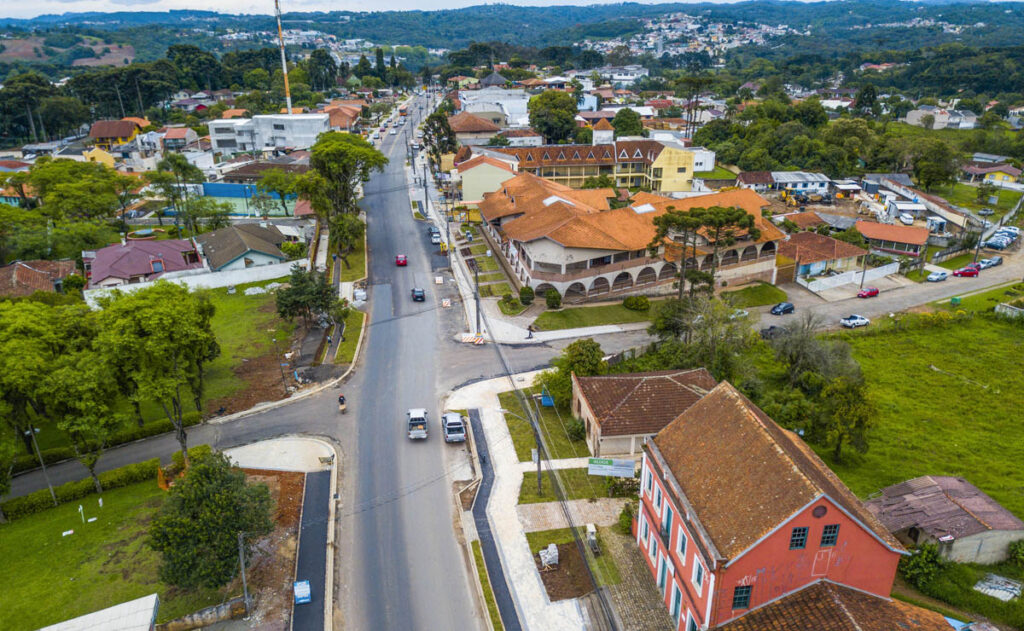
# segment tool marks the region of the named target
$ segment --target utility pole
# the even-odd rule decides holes
[[[55,508],[58,505],[53,488],[46,470],[46,466],[39,450],[35,435],[36,430],[30,423],[28,431],[31,438],[32,443],[41,467],[43,475],[48,487]]]
[[[275,0],[275,12],[279,39],[280,53],[283,75],[286,102],[287,114],[292,115],[292,106],[287,66],[286,61],[285,47],[283,39],[283,34],[281,16],[280,4],[279,0]]]
[[[540,409],[536,409],[536,399],[534,399],[534,404],[537,414],[536,418],[537,422],[530,423],[533,429],[537,454],[537,471],[536,475],[537,479],[537,489],[538,497],[542,497],[542,472],[541,468],[542,456],[542,448],[539,430],[539,420],[541,417]]]
[[[862,272],[860,285],[860,289],[863,289],[864,285],[868,256],[866,253],[862,258],[863,263],[862,268]],[[924,258],[922,255],[922,259]]]
[[[248,616],[250,612],[250,598],[248,593],[245,569],[245,560],[244,553],[243,532],[239,532],[238,537],[239,557],[241,576],[243,584],[243,590],[246,616]]]
[[[476,334],[481,335],[481,322],[480,301],[479,278],[479,267],[474,267],[475,279],[475,293],[476,315]]]

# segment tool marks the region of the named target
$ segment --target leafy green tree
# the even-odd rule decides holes
[[[506,135],[500,134],[496,134],[489,139],[487,146],[496,147],[506,147],[511,145],[510,141]]]
[[[616,114],[611,123],[615,130],[615,137],[626,136],[640,136],[645,135],[640,116],[636,111],[627,107],[619,110]]]
[[[187,463],[187,435],[184,416],[186,403],[190,398],[197,411],[201,411],[201,402],[209,363],[219,355],[220,349],[212,329],[213,305],[206,294],[189,292],[187,288],[168,282],[158,282],[154,286],[130,293],[117,293],[101,300],[99,344],[109,363],[135,382],[136,387],[131,396],[133,400],[158,402],[174,429]]]
[[[573,142],[576,144],[586,144],[588,145],[593,143],[593,128],[589,126],[585,126],[583,127],[578,127],[575,131],[573,137]]]
[[[303,258],[306,254],[307,248],[304,243],[286,241],[281,245],[281,249],[284,254],[287,255],[289,260],[295,260]]]
[[[530,126],[539,133],[543,135],[549,143],[557,143],[571,139],[576,128],[575,117],[578,111],[577,106],[570,93],[553,90],[549,90],[530,98],[528,105]]]
[[[182,154],[174,153],[167,153],[164,158],[157,163],[157,169],[146,173],[146,177],[150,184],[156,189],[172,207],[175,212],[175,226],[183,217],[187,228],[191,229],[192,234],[197,234],[197,218],[191,211],[190,205],[193,201],[188,194],[188,184],[197,184],[205,181],[205,177],[200,169],[189,162]]]
[[[936,544],[922,544],[910,556],[902,557],[899,563],[899,571],[909,583],[919,589],[924,589],[935,579],[946,563],[940,555]]]
[[[282,210],[285,216],[289,216],[289,211],[287,203],[287,199],[295,194],[297,177],[295,174],[277,168],[274,168],[263,171],[257,183],[257,190],[268,195],[272,194],[276,194]]]
[[[149,546],[162,554],[163,561],[158,574],[164,582],[186,589],[221,587],[234,578],[239,570],[238,539],[240,532],[247,559],[254,542],[273,530],[271,518],[272,502],[266,484],[248,484],[242,471],[233,467],[229,459],[221,453],[199,455],[187,470],[185,476],[170,489],[167,498],[149,528]]]
[[[818,422],[812,426],[812,439],[831,448],[833,460],[838,463],[842,462],[843,448],[847,445],[862,454],[868,450],[868,434],[872,427],[875,414],[874,406],[868,398],[865,385],[862,379],[856,380],[843,376],[830,381],[820,393],[824,408]]]
[[[355,76],[362,80],[366,77],[373,75],[373,68],[365,55],[361,55],[359,60],[353,72],[354,76]]]
[[[960,166],[960,154],[950,145],[939,138],[922,138],[915,144],[911,158],[913,163],[913,174],[918,183],[924,187],[926,191],[930,191],[935,186],[955,181]]]
[[[387,68],[385,64],[383,48],[377,47],[375,50],[376,63],[375,68],[376,77],[382,81],[386,80],[387,72]]]
[[[17,440],[14,428],[6,423],[0,423],[0,499],[10,492],[14,462],[17,455]],[[0,416],[7,416],[6,403],[0,398]],[[7,523],[7,518],[0,503],[0,524]]]
[[[48,133],[63,135],[74,131],[80,126],[90,121],[90,113],[88,107],[77,98],[66,96],[53,96],[42,99],[37,111],[39,117]]]
[[[270,86],[270,74],[265,68],[255,68],[244,73],[243,82],[246,88],[257,90],[267,90]]]
[[[615,184],[614,179],[610,176],[606,174],[603,174],[599,176],[592,176],[585,179],[582,188],[585,189],[614,188]]]
[[[710,244],[712,251],[711,267],[708,272],[708,289],[713,292],[715,285],[715,277],[720,262],[719,253],[723,247],[729,247],[735,244],[739,233],[744,232],[752,240],[757,240],[760,236],[760,231],[756,227],[753,215],[738,207],[723,207],[715,206],[706,209],[702,209],[699,213],[704,236]]]
[[[29,181],[42,201],[42,209],[46,215],[54,219],[72,218],[83,219],[100,219],[110,217],[119,206],[115,171],[99,163],[68,160],[55,160],[45,157],[39,159],[30,170]]]
[[[456,135],[451,128],[447,116],[440,112],[434,112],[425,119],[423,127],[423,139],[432,163],[437,167],[441,162],[441,155],[455,151],[457,147]]]
[[[678,281],[678,298],[682,299],[685,293],[686,284],[689,280],[691,296],[695,291],[697,284],[705,279],[705,274],[699,270],[696,264],[698,231],[703,226],[702,209],[693,209],[689,211],[676,211],[673,207],[669,207],[667,212],[653,219],[656,229],[655,235],[648,247],[655,256],[668,237],[682,246],[683,253],[679,262]]]
[[[389,160],[371,144],[360,136],[338,132],[323,133],[311,149],[310,171],[297,181],[296,191],[310,202],[313,209],[321,218],[326,219],[343,214],[358,214],[357,193],[359,185],[369,180],[372,171],[382,171]]]
[[[855,226],[851,226],[850,228],[830,235],[834,239],[848,243],[860,247],[864,247],[866,244],[865,240],[862,234],[857,230]]]
[[[571,375],[584,376],[600,375],[606,372],[607,366],[604,361],[604,353],[599,344],[591,338],[583,338],[575,341],[564,348],[559,356],[552,360],[553,370],[546,371],[538,375],[534,383],[534,387],[545,387],[553,397],[557,405],[564,407],[570,406],[572,388]]]
[[[314,270],[306,271],[296,264],[292,269],[288,287],[278,290],[275,295],[277,312],[283,318],[291,320],[301,316],[308,327],[315,314],[328,312],[335,298],[334,291],[327,281],[326,275]]]
[[[996,194],[997,190],[995,185],[987,182],[982,182],[977,186],[976,195],[976,199],[977,203],[982,204],[988,203],[988,198],[993,195]]]
[[[362,240],[365,233],[365,223],[356,216],[349,214],[336,215],[328,219],[330,241],[346,269],[352,269],[348,258]]]
[[[330,53],[327,49],[318,48],[311,53],[307,63],[307,70],[311,86],[315,89],[322,90],[328,90],[335,88],[335,82],[338,72],[337,65]]]
[[[34,71],[19,73],[13,73],[4,80],[3,88],[0,92],[0,133],[21,138],[31,137],[39,140],[35,120],[37,108],[42,100],[55,94],[56,90],[44,76]]]
[[[870,111],[876,104],[878,96],[877,88],[871,83],[866,83],[857,93],[854,102],[853,107],[858,110],[863,111]]]

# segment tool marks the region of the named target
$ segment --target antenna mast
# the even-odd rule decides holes
[[[287,114],[292,115],[292,107],[288,75],[283,37],[281,14],[280,5],[280,0],[275,0],[275,14],[277,23],[277,27],[279,39],[279,44],[283,74],[286,102]]]

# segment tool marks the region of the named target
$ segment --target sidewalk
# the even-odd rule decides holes
[[[580,631],[584,626],[578,601],[573,599],[552,603],[540,578],[518,514],[518,499],[522,473],[507,426],[501,413],[497,394],[511,388],[507,378],[499,378],[476,383],[453,392],[445,403],[451,409],[479,409],[495,478],[488,508],[488,517],[514,601],[525,629],[552,631]],[[528,383],[538,371],[516,375],[515,379],[524,378],[523,384]]]

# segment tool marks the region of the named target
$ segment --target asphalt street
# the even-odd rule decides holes
[[[330,494],[331,471],[320,471],[306,474],[295,581],[309,580],[311,589],[311,601],[294,607],[292,628],[313,631],[323,631],[324,624],[326,569],[327,521],[331,499]]]

